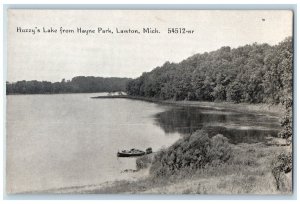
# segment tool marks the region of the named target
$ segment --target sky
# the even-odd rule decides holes
[[[258,11],[242,10],[237,11],[233,10],[222,11],[212,10],[176,10],[170,11],[156,10],[137,10],[133,11],[119,10],[110,11],[106,10],[10,10],[8,14],[8,30],[7,81],[12,82],[21,80],[60,81],[64,78],[68,80],[75,76],[129,77],[134,78],[159,66],[163,65],[166,61],[179,62],[194,54],[212,51],[224,46],[236,47],[254,43],[267,43],[271,45],[277,44],[285,38],[292,35],[292,12],[281,10],[262,10]],[[191,34],[168,34],[168,28],[182,28],[195,31]],[[124,34],[116,33],[116,29],[126,29],[139,30],[141,34]],[[143,28],[155,28],[161,33],[147,34],[142,32]],[[25,29],[40,29],[41,33],[23,32],[18,32],[18,28]],[[79,27],[83,29],[95,30],[95,33],[85,34],[76,32]],[[110,30],[115,33],[97,33],[99,27]],[[57,29],[57,33],[43,32],[43,28],[47,30],[51,28]],[[60,33],[60,27],[65,30],[74,30],[74,33]]]

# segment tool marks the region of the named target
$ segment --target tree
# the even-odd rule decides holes
[[[132,80],[128,78],[113,78],[92,77],[78,76],[66,81],[64,78],[61,82],[54,82],[54,83],[46,81],[35,81],[37,80],[29,81],[24,80],[13,83],[6,82],[7,89],[7,94],[40,94],[63,93],[80,93],[103,92],[109,92],[126,91],[126,85]]]

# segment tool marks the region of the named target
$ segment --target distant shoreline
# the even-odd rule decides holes
[[[258,104],[241,103],[219,102],[195,101],[189,101],[183,100],[179,101],[171,100],[162,100],[155,98],[151,98],[135,96],[121,95],[114,95],[110,96],[100,96],[90,97],[93,99],[127,99],[144,101],[163,104],[170,105],[179,106],[200,107],[214,107],[218,109],[229,109],[234,111],[243,112],[255,113],[266,114],[271,114],[275,116],[279,116],[284,113],[284,107],[281,105],[273,105],[260,103]]]
[[[108,93],[106,92],[68,92],[64,93],[62,92],[60,93],[10,93],[5,95],[8,96],[19,96],[32,95],[30,96],[37,95],[56,95],[71,94],[95,94]]]

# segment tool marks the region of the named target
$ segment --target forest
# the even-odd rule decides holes
[[[292,39],[290,36],[277,45],[273,46],[266,44],[257,44],[247,45],[232,49],[229,47],[224,47],[212,52],[194,55],[178,63],[173,63],[167,62],[161,66],[156,68],[150,72],[144,73],[136,79],[129,82],[127,88],[127,94],[134,96],[152,97],[161,99],[211,101],[226,101],[238,103],[242,102],[253,103],[272,103],[277,104],[292,98],[292,60],[293,54]]]
[[[29,81],[24,80],[13,83],[6,82],[6,94],[47,94],[68,93],[82,93],[105,92],[109,92],[126,91],[126,85],[130,79],[128,78],[115,78],[117,77],[108,78],[88,76],[89,77],[82,76],[78,76],[68,80],[62,79],[62,81],[53,83],[48,81],[39,81],[35,80]]]
[[[215,51],[196,54],[178,63],[165,62],[162,66],[154,68],[151,72],[144,73],[139,77],[133,80],[129,81],[126,89],[127,95],[154,98],[165,100],[183,100],[229,102],[238,103],[264,103],[272,105],[280,104],[285,106],[286,110],[281,122],[283,128],[279,135],[284,138],[291,138],[292,134],[293,74],[293,46],[292,37],[288,37],[277,45],[271,46],[267,44],[254,44],[242,46],[233,49],[227,46],[221,48]]]

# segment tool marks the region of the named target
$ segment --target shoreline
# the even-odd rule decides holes
[[[274,159],[277,152],[290,152],[290,146],[273,145],[266,145],[261,143],[249,144],[242,143],[237,145],[231,144],[232,150],[235,156],[231,159],[229,163],[225,163],[218,166],[212,166],[196,171],[192,174],[187,172],[187,175],[179,175],[172,177],[162,178],[158,179],[150,175],[141,178],[135,179],[118,180],[89,185],[76,186],[54,189],[50,189],[46,191],[38,192],[34,192],[38,194],[42,193],[61,194],[135,194],[184,194],[213,194],[230,195],[239,193],[257,195],[263,194],[266,195],[288,195],[292,193],[290,188],[292,180],[291,172],[283,177],[288,189],[280,191],[276,190],[275,185],[275,181],[272,175],[271,170],[268,164],[270,160]],[[149,167],[138,171],[149,171]]]
[[[270,114],[277,117],[284,113],[284,107],[281,105],[273,105],[261,103],[257,104],[241,103],[223,102],[219,102],[197,101],[187,101],[183,100],[179,101],[169,100],[162,100],[155,98],[140,97],[136,96],[120,95],[116,95],[114,96],[100,96],[90,97],[93,99],[126,99],[143,101],[161,104],[168,105],[178,106],[193,107],[197,107],[202,108],[200,107],[209,108],[215,108],[220,110],[225,109],[240,112],[254,113],[265,114]]]
[[[231,170],[236,166],[240,169],[240,164],[226,164],[223,168],[228,168],[229,174],[225,173],[225,175],[207,175],[205,179],[203,175],[197,173],[193,177],[197,182],[193,181],[193,179],[188,177],[180,179],[177,181],[167,179],[162,183],[152,183],[151,178],[149,175],[143,178],[135,179],[118,180],[88,185],[76,186],[45,190],[33,193],[39,194],[42,193],[67,194],[71,193],[82,194],[99,194],[106,193],[104,194],[119,193],[132,193],[159,194],[162,190],[166,193],[182,193],[184,194],[190,191],[193,192],[196,188],[199,190],[198,183],[204,182],[206,186],[208,186],[214,190],[215,186],[210,186],[209,181],[210,177],[218,185],[224,185],[224,176],[227,183],[233,181],[238,182],[235,177],[235,171]],[[271,106],[267,104],[244,104],[246,103],[237,104],[225,102],[211,102],[189,101],[184,101],[160,100],[152,98],[137,97],[133,97],[125,95],[117,96],[102,96],[90,97],[94,99],[124,99],[137,100],[149,102],[176,106],[216,108],[220,110],[225,109],[229,109],[235,111],[248,112],[252,113],[278,115],[282,112],[279,111],[280,106]],[[239,154],[243,152],[253,152],[260,157],[258,163],[263,163],[258,167],[264,169],[259,172],[259,174],[268,174],[268,179],[272,179],[271,175],[268,172],[264,163],[268,160],[272,158],[270,153],[273,152],[273,154],[279,150],[283,151],[290,147],[273,144],[265,145],[258,143],[256,144],[241,144],[233,146]],[[252,168],[253,162],[256,165],[255,157],[248,161],[249,165],[249,169],[246,171],[256,172]],[[181,185],[179,181],[183,182],[183,184],[190,182],[194,182],[192,188],[187,188]],[[275,193],[273,186],[269,183],[269,187],[272,186],[271,190],[267,192],[271,194]],[[261,175],[256,175],[257,180],[266,178]],[[183,189],[183,192],[177,192],[177,189]],[[238,162],[243,162],[241,166],[245,165],[243,160]],[[227,190],[223,189],[226,195],[228,189]],[[240,179],[244,179],[239,174]],[[141,190],[138,188],[142,186]],[[215,171],[219,171],[217,168]],[[123,191],[119,190],[123,188]],[[130,189],[127,191],[124,189]],[[201,192],[204,189],[200,189]],[[212,169],[208,171],[213,171]]]
[[[279,138],[269,138],[266,144],[261,143],[249,144],[243,143],[235,145],[231,144],[234,154],[232,160],[228,163],[223,164],[218,167],[209,167],[206,169],[201,169],[191,175],[185,176],[182,178],[166,178],[162,181],[154,181],[151,176],[146,177],[137,181],[116,181],[106,186],[102,185],[97,188],[81,188],[81,193],[96,194],[100,193],[111,194],[122,193],[129,194],[133,193],[142,194],[205,194],[209,193],[216,194],[254,194],[283,195],[291,193],[291,186],[292,178],[291,173],[283,176],[283,182],[285,182],[286,188],[279,191],[275,189],[275,181],[272,175],[271,170],[270,163],[278,152],[291,152],[291,146],[286,146],[284,140]],[[226,102],[212,102],[160,100],[151,98],[124,96],[101,96],[93,98],[100,99],[127,99],[144,101],[162,104],[178,106],[215,108],[220,110],[224,109],[241,112],[260,114],[267,114],[278,118],[283,113],[284,107],[280,105],[258,104],[251,104],[243,103],[237,104]]]
[[[274,138],[270,138],[269,142],[265,144],[261,143],[249,144],[243,143],[235,145],[231,144],[236,156],[242,154],[241,158],[233,158],[233,162],[219,167],[209,167],[208,169],[200,170],[193,175],[182,178],[174,179],[165,178],[162,182],[154,181],[150,175],[134,180],[128,179],[101,183],[94,185],[89,185],[49,190],[50,193],[56,193],[103,194],[114,194],[118,193],[125,194],[138,193],[147,194],[174,193],[187,194],[194,192],[204,194],[211,188],[211,193],[222,193],[226,194],[237,193],[238,187],[244,188],[244,184],[239,181],[246,178],[245,183],[250,182],[254,179],[253,189],[247,189],[242,193],[247,193],[251,192],[255,194],[260,194],[259,190],[262,186],[267,185],[265,193],[270,194],[284,194],[290,192],[276,192],[273,183],[273,179],[267,163],[271,160],[276,152],[287,151],[290,147],[282,145],[282,140],[278,141]],[[237,104],[225,102],[211,102],[189,101],[174,101],[168,100],[164,101],[152,98],[134,97],[124,95],[120,96],[104,96],[90,97],[94,99],[124,99],[137,100],[162,104],[178,106],[201,107],[224,109],[231,109],[234,111],[251,112],[252,113],[278,115],[280,114],[280,106],[270,106],[267,104]],[[218,186],[226,186],[218,192],[217,192]],[[198,183],[206,183],[200,189]],[[192,183],[191,187],[186,187],[188,183]],[[149,170],[150,167],[138,171]],[[261,184],[260,180],[264,180],[265,184]],[[178,192],[178,189],[182,189],[182,192]],[[209,180],[212,179],[213,185]],[[248,176],[249,172],[252,176]],[[220,169],[225,169],[224,172]]]

